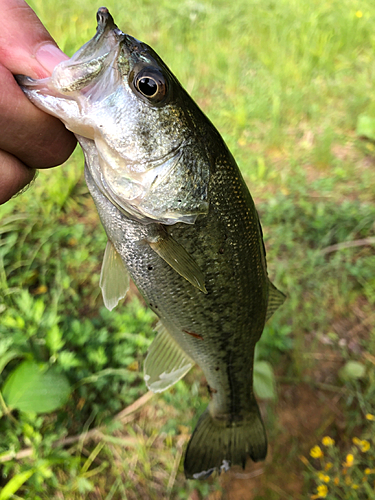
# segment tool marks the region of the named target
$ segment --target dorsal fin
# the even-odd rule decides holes
[[[183,377],[191,368],[195,363],[180,347],[162,324],[160,321],[155,328],[158,332],[156,337],[150,347],[144,365],[144,377],[147,387],[154,392],[162,392],[171,386]]]
[[[112,243],[108,240],[104,254],[99,284],[101,289],[104,303],[107,309],[112,310],[122,298],[124,298],[129,288],[129,274],[123,262],[121,257],[114,247]]]
[[[269,291],[268,294],[268,303],[266,317],[266,321],[270,318],[275,311],[282,305],[286,298],[285,294],[281,292],[272,284],[270,280],[268,280]]]

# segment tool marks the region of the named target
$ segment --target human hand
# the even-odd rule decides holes
[[[0,9],[2,18],[0,34],[0,205],[9,199],[33,179],[36,168],[46,168],[60,165],[70,156],[76,146],[76,140],[72,133],[68,132],[60,121],[36,108],[25,96],[12,75],[22,74],[35,78],[49,77],[56,64],[68,58],[57,47],[53,40],[33,11],[23,0],[0,0]]]

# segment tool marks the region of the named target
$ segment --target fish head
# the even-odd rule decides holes
[[[36,80],[21,76],[17,77],[20,86],[34,104],[63,121],[68,129],[75,133],[85,152],[86,163],[95,182],[103,194],[121,210],[146,223],[156,221],[167,224],[179,222],[194,223],[199,214],[206,214],[208,210],[208,186],[211,158],[207,145],[207,123],[213,128],[209,122],[158,55],[148,45],[121,31],[106,8],[102,6],[97,13],[97,28],[95,36],[75,53],[72,58],[57,65],[50,78]],[[97,158],[92,158],[93,148]]]

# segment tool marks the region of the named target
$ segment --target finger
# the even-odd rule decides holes
[[[14,74],[23,74],[36,78],[41,78],[49,76],[56,64],[68,57],[60,51],[52,38],[38,18],[33,10],[22,0],[0,0],[1,16],[0,45],[0,62]]]
[[[76,144],[73,134],[67,131],[60,121],[44,113],[31,104],[18,87],[11,74],[25,74],[34,78],[48,77],[55,65],[68,57],[57,48],[55,43],[34,12],[23,0],[0,0],[2,23],[0,34],[0,74],[0,148],[16,156],[25,164],[35,168],[44,168],[61,164],[70,156]]]
[[[2,84],[0,91],[0,148],[19,158],[21,162],[33,168],[45,168],[59,165],[67,159],[75,148],[76,141],[73,135],[66,130],[62,122],[36,108],[25,96],[12,75],[5,67],[0,65],[0,80]],[[2,89],[6,89],[5,93]]]
[[[35,174],[35,170],[27,167],[15,157],[4,151],[0,151],[0,204],[4,203],[8,200],[29,183],[31,182]]]

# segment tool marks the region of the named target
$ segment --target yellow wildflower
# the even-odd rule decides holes
[[[339,481],[339,477],[335,477],[334,479],[334,483],[336,486],[339,485],[340,479]]]
[[[327,483],[330,481],[330,477],[322,472],[319,472],[318,477],[320,481]]]
[[[356,489],[355,490],[359,488],[359,485],[357,484],[353,484],[352,487],[352,489]]]
[[[363,453],[365,453],[370,449],[370,445],[369,441],[365,440],[362,440],[360,444],[360,448]]]
[[[352,440],[354,444],[358,446],[361,450],[361,451],[365,453],[370,449],[370,445],[369,441],[365,440],[361,440],[356,437],[355,436]]]
[[[353,454],[348,454],[346,457],[346,462],[343,463],[343,466],[346,467],[350,467],[352,466],[354,462],[354,458]]]
[[[374,474],[375,473],[375,469],[366,468],[364,472],[365,472],[366,475]]]
[[[328,487],[325,485],[321,485],[317,487],[317,490],[318,498],[326,498],[326,497],[328,493]]]
[[[334,465],[330,462],[327,462],[324,468],[326,470],[324,471],[329,471],[333,466]]]
[[[356,13],[356,17],[360,18],[364,16],[363,15],[362,11],[358,10]]]
[[[325,436],[324,438],[323,436],[322,443],[323,445],[329,447],[333,446],[335,443],[335,442],[331,437],[327,436]]]
[[[139,363],[136,359],[135,361],[131,362],[127,367],[128,370],[134,372],[140,371],[139,370]]]
[[[324,455],[320,447],[317,445],[318,446],[314,446],[310,451],[310,456],[313,458],[320,458],[324,456]]]
[[[46,293],[48,291],[48,287],[45,285],[40,285],[35,289],[33,290],[33,294],[36,295],[38,295]]]
[[[366,414],[365,418],[370,421],[375,421],[375,416],[369,413],[367,414]]]

